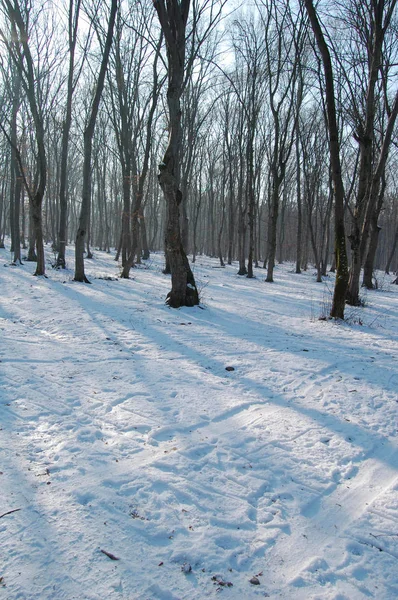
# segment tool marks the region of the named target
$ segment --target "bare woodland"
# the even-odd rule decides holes
[[[294,261],[296,272],[314,268],[318,282],[336,270],[331,317],[344,318],[344,304],[361,304],[361,288],[378,286],[375,270],[398,271],[398,76],[398,13],[396,0],[366,0],[322,1],[256,0],[251,3],[226,0],[129,0],[40,2],[36,0],[0,0],[0,243],[11,237],[12,262],[37,261],[36,276],[42,276],[51,268],[74,268],[74,280],[85,283],[84,260],[95,260],[95,248],[114,253],[122,276],[127,279],[136,264],[148,259],[152,251],[165,251],[165,273],[171,274],[171,289],[166,300],[171,307],[192,306],[200,301],[191,265],[201,253],[219,258],[220,268],[237,260],[239,276],[263,278],[266,286],[277,279],[277,263]],[[75,244],[75,266],[65,264],[65,246]],[[44,244],[53,246],[53,265],[45,264]]]

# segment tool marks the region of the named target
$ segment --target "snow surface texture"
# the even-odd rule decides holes
[[[85,266],[93,285],[74,283],[72,271],[49,271],[49,279],[31,277],[35,265],[10,266],[10,252],[1,250],[0,357],[0,598],[35,600],[59,599],[200,600],[207,598],[244,599],[259,598],[352,600],[363,599],[391,600],[398,597],[398,472],[397,427],[398,289],[385,278],[383,288],[368,294],[365,309],[347,309],[349,324],[318,320],[327,310],[333,279],[318,285],[312,272],[295,275],[290,264],[277,267],[275,284],[264,284],[264,270],[257,270],[257,279],[238,278],[235,266],[219,269],[216,261],[199,257],[194,270],[203,298],[202,307],[174,310],[164,304],[170,279],[162,274],[162,255],[155,255],[145,266],[132,270],[132,280],[117,280],[117,266],[112,256],[98,252]]]

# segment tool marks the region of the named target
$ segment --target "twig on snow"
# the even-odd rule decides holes
[[[107,556],[112,560],[120,560],[120,559],[111,553],[108,552],[102,549],[100,551]]]
[[[6,512],[1,515],[0,514],[0,519],[5,516],[21,510],[21,508],[16,508],[18,509],[14,509],[10,511]]]

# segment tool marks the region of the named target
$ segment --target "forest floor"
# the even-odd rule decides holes
[[[11,267],[9,250],[0,250],[0,599],[15,600],[179,600],[276,598],[286,600],[351,600],[364,599],[391,600],[398,597],[398,287],[382,276],[380,289],[366,293],[366,307],[347,310],[347,323],[318,319],[327,313],[334,279],[317,284],[312,270],[297,276],[291,263],[277,266],[275,284],[264,284],[264,270],[256,269],[257,279],[238,278],[236,265],[219,268],[217,260],[199,257],[194,268],[202,298],[201,307],[172,310],[164,304],[170,279],[162,274],[162,256],[158,254],[132,272],[131,280],[118,280],[118,266],[111,255],[99,252],[85,266],[92,285],[73,282],[73,256],[70,248],[69,271],[48,270],[48,278],[32,278],[33,264]]]

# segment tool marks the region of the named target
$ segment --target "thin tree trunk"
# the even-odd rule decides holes
[[[132,232],[131,242],[128,258],[124,261],[121,276],[123,278],[129,278],[130,271],[133,265],[139,243],[140,223],[140,218],[145,219],[142,210],[142,205],[144,193],[144,187],[149,169],[149,165],[152,137],[152,131],[153,121],[158,101],[160,89],[157,68],[163,36],[160,36],[156,49],[153,68],[152,99],[146,126],[146,138],[143,163],[142,169],[135,187],[134,207],[132,213]],[[149,257],[149,251],[146,239],[146,229],[144,223],[142,231],[145,236],[144,251],[147,260]]]
[[[390,272],[391,265],[398,243],[398,226],[397,226],[395,231],[395,235],[391,249],[390,254],[389,254],[385,268],[385,273],[388,275]]]
[[[253,121],[249,123],[247,158],[247,193],[248,197],[247,201],[248,209],[249,248],[248,257],[247,278],[253,278],[254,237],[255,223],[255,201],[254,178],[254,141],[253,137],[255,132],[256,120],[254,116],[252,116]],[[252,112],[256,112],[254,108]],[[253,84],[256,82],[253,79]],[[254,89],[252,92],[254,96]]]
[[[295,142],[296,148],[296,182],[297,204],[297,226],[296,249],[296,266],[295,270],[296,274],[301,274],[302,236],[302,209],[301,186],[301,166],[300,159],[299,136],[299,119],[297,119],[296,132],[296,138]]]
[[[355,306],[360,304],[359,292],[361,267],[364,261],[369,238],[372,216],[376,205],[380,180],[384,167],[380,168],[382,162],[386,161],[392,130],[397,114],[397,106],[398,92],[395,99],[395,104],[390,115],[376,170],[372,175],[374,144],[374,139],[376,108],[376,86],[378,81],[382,59],[384,37],[394,9],[395,1],[391,3],[385,15],[385,1],[371,2],[371,20],[370,29],[372,33],[370,42],[367,46],[369,79],[367,83],[363,121],[358,128],[357,140],[360,147],[360,158],[357,197],[355,209],[353,216],[352,231],[349,237],[351,244],[351,266],[347,294],[347,303]]]
[[[363,281],[362,285],[368,289],[372,289],[375,287],[373,283],[374,265],[375,258],[378,244],[379,236],[381,229],[377,224],[377,218],[375,218],[373,223],[369,241],[369,245],[366,259],[364,264]]]
[[[348,285],[348,266],[346,248],[344,217],[344,189],[341,171],[339,135],[337,122],[332,65],[329,50],[324,38],[312,0],[303,0],[317,43],[322,58],[326,87],[326,101],[328,121],[330,158],[331,162],[335,204],[335,246],[336,268],[336,280],[330,317],[344,319],[345,303]]]
[[[14,264],[22,264],[21,255],[20,225],[20,213],[21,199],[22,185],[21,178],[18,174],[15,181],[14,196],[14,224],[13,222],[14,230],[13,235],[14,255],[13,260]]]
[[[222,210],[221,217],[221,221],[218,233],[218,238],[217,242],[218,250],[218,255],[221,267],[226,267],[223,259],[222,244],[222,238],[225,220],[225,180],[222,183],[222,189],[221,196],[222,194],[221,202]]]
[[[28,235],[29,239],[27,261],[30,262],[37,262],[36,245],[36,232],[34,227],[33,218],[33,208],[32,204],[29,199],[29,231]]]
[[[75,48],[76,47],[78,22],[81,0],[76,1],[75,11],[73,13],[74,0],[69,0],[68,28],[69,36],[69,64],[65,118],[62,130],[61,159],[60,178],[59,201],[60,208],[59,219],[57,267],[62,268],[66,268],[66,261],[65,257],[67,240],[67,213],[68,209],[67,194],[68,166],[68,158],[69,138],[72,119],[72,99],[75,85],[73,81]]]
[[[277,240],[277,227],[279,208],[279,190],[280,184],[278,174],[273,174],[273,182],[272,193],[270,201],[270,206],[268,226],[267,263],[267,273],[266,282],[274,282],[273,276],[275,263]]]
[[[379,238],[379,234],[381,229],[378,225],[378,220],[383,205],[385,190],[387,184],[384,171],[382,178],[382,188],[380,192],[376,207],[372,214],[370,227],[369,244],[364,265],[363,279],[362,286],[368,289],[374,289],[373,280],[374,264]]]
[[[22,187],[21,194],[21,241],[22,247],[24,250],[27,248],[25,235],[26,233],[25,229],[26,225],[26,221],[25,200],[25,191],[24,187]]]
[[[118,0],[112,0],[107,34],[97,83],[88,123],[84,133],[84,148],[83,179],[82,200],[80,213],[78,230],[76,235],[75,256],[75,270],[74,281],[89,283],[84,271],[84,261],[85,239],[89,223],[90,213],[91,187],[91,168],[92,144],[97,115],[102,94],[112,41],[113,32],[118,3]]]
[[[37,255],[37,264],[35,274],[38,276],[45,275],[45,266],[44,243],[43,237],[42,218],[41,203],[42,205],[42,198],[40,194],[36,193],[33,200],[32,205],[32,219],[33,227],[35,235],[35,239]]]
[[[140,216],[140,233],[142,253],[142,259],[147,261],[150,257],[150,252],[148,244],[147,234],[146,221],[144,213],[142,212]]]
[[[18,51],[15,65],[21,78],[21,82],[27,97],[34,125],[34,134],[37,147],[36,160],[37,174],[35,178],[35,189],[31,188],[24,173],[20,154],[18,150],[14,148],[25,187],[27,191],[31,208],[31,215],[35,238],[37,254],[37,262],[34,276],[40,276],[45,275],[45,261],[41,211],[47,180],[47,160],[45,146],[45,133],[43,119],[43,107],[38,102],[37,95],[36,76],[34,70],[34,63],[28,42],[29,38],[19,6],[6,0],[7,12],[12,24],[12,29],[22,47],[25,61],[23,66]],[[33,257],[34,250],[30,256]]]

